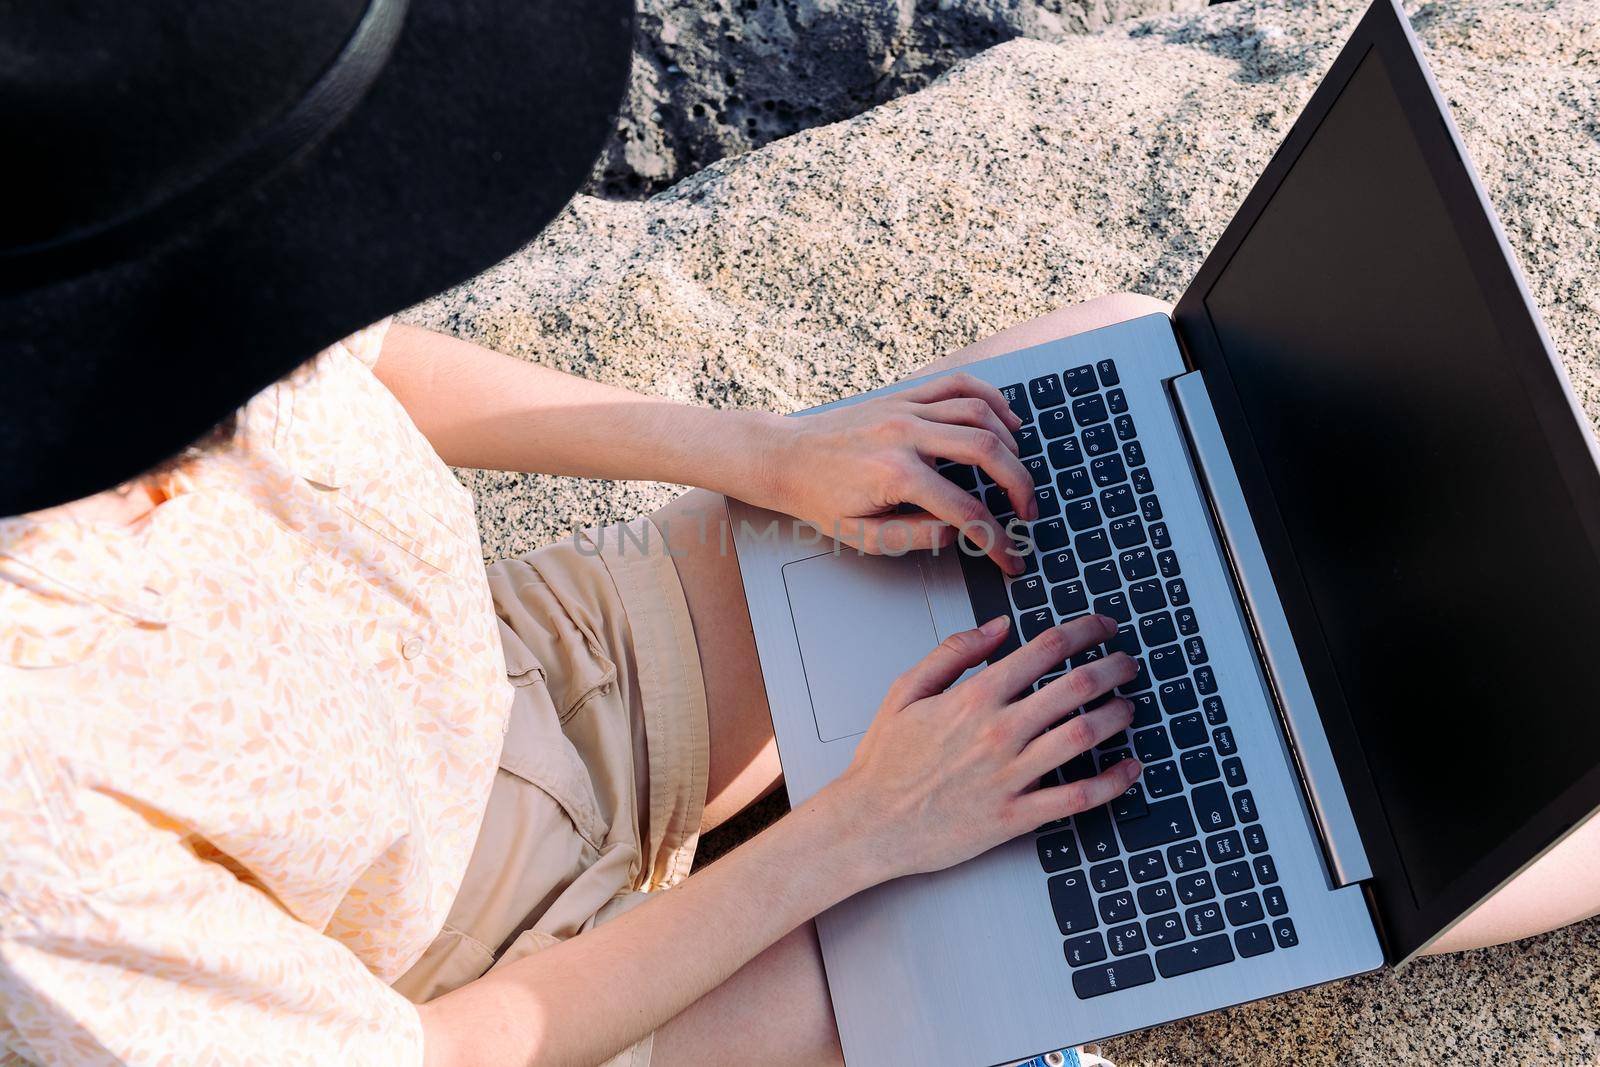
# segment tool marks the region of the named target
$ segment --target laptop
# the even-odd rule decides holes
[[[950,870],[893,881],[850,899],[816,919],[845,1058],[853,1064],[994,1065],[1408,961],[1600,808],[1600,715],[1595,715],[1594,640],[1600,633],[1600,464],[1581,412],[1401,8],[1376,0],[1168,319],[1156,314],[963,367],[1000,388],[1026,425],[1016,436],[1036,486],[1041,518],[1014,527],[1030,549],[1028,574],[1012,579],[967,550],[865,557],[762,510],[730,501],[734,537],[790,797],[797,803],[843,771],[891,681],[950,633],[1007,613],[1023,638],[1091,610],[1122,622],[1115,639],[1076,661],[1122,649],[1139,659],[1131,729],[1051,776],[1083,777],[1131,752],[1145,764],[1141,781],[1111,804],[1043,828]],[[1012,506],[971,467],[938,465],[1005,519]]]

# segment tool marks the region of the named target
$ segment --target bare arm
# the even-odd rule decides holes
[[[1031,479],[1020,462],[1011,432],[1020,425],[995,387],[959,372],[896,394],[807,419],[786,419],[764,412],[720,411],[669,402],[565,374],[419,328],[395,325],[386,340],[375,371],[450,465],[616,479],[654,480],[706,488],[806,520],[842,541],[873,552],[950,546],[959,529],[986,546],[997,563],[1015,574],[1021,567],[992,512],[933,471],[932,461],[939,457],[978,465],[1010,495],[1016,512],[1026,519],[1037,515]],[[902,503],[920,508],[928,521],[909,521],[895,512]]]
[[[594,930],[493,972],[421,1008],[428,1067],[462,1064],[590,1064],[602,1061],[662,1025],[795,927],[855,892],[895,877],[952,866],[1038,825],[1107,802],[1137,778],[1138,761],[1125,760],[1090,780],[1044,789],[1031,789],[1042,774],[1128,726],[1132,706],[1120,697],[1053,730],[1049,725],[1134,675],[1133,662],[1121,652],[1076,669],[1035,693],[1024,688],[1069,655],[1116,633],[1114,621],[1091,615],[1057,627],[952,690],[946,687],[992,652],[1006,635],[1005,620],[953,636],[894,684],[846,774],[779,822],[699,874]]]

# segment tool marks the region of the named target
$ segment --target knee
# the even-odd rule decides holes
[[[1152,314],[1171,315],[1173,305],[1145,294],[1123,291],[1092,299],[1086,305],[1094,305],[1106,322],[1124,321]]]

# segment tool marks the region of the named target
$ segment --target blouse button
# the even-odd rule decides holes
[[[417,637],[411,637],[404,642],[401,649],[402,656],[407,660],[412,660],[421,654],[423,647],[423,643],[421,639]]]

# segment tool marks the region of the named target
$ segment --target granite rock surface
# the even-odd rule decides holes
[[[1053,41],[1135,16],[1201,6],[1204,0],[639,0],[633,73],[626,98],[589,188],[610,198],[634,198],[656,192],[714,162],[810,127],[845,119],[877,104],[921,88],[959,60],[1017,36]]]
[[[412,320],[586,376],[696,403],[794,410],[881,384],[988,333],[1068,303],[1124,288],[1175,300],[1264,165],[1360,12],[1352,1],[1265,0],[1128,23],[1053,42],[1016,38],[957,65],[926,89],[713,165],[645,202],[580,198],[532,245],[495,269],[409,313]],[[1456,0],[1407,6],[1587,415],[1600,418],[1600,0]],[[1600,923],[1591,922],[1511,946],[1441,959],[1115,1040],[1106,1050],[1119,1064],[1600,1063]],[[631,517],[670,498],[671,487],[463,472],[478,498],[487,554],[521,552],[585,524]],[[773,818],[781,801],[753,817]]]

